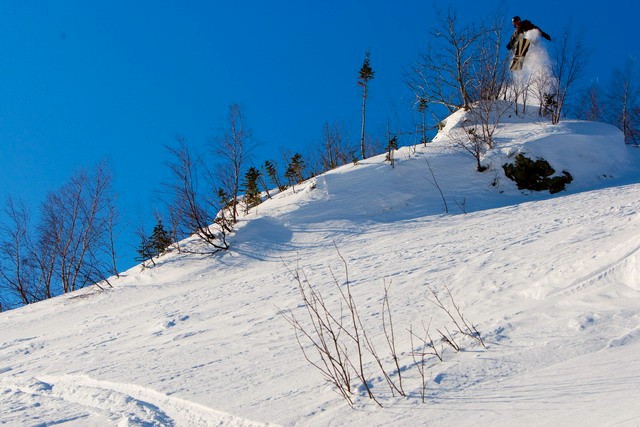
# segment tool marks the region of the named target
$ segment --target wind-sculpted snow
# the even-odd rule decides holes
[[[445,132],[428,145],[398,149],[394,169],[381,156],[346,165],[276,195],[242,217],[230,240],[231,250],[211,256],[172,252],[157,258],[155,267],[136,267],[109,281],[115,286],[102,291],[95,287],[0,314],[0,425],[118,426],[299,425],[403,426],[408,425],[637,425],[640,421],[637,392],[640,387],[640,250],[640,152],[622,144],[621,133],[605,124],[570,122],[554,127],[533,116],[527,119],[506,116],[498,134],[496,148],[482,159],[489,169],[478,174],[473,159],[451,148]],[[303,357],[292,327],[281,316],[282,311],[304,319],[305,311],[293,273],[298,273],[322,295],[330,309],[341,310],[336,284],[344,286],[347,272],[354,300],[372,342],[386,349],[381,314],[387,285],[406,397],[391,393],[373,361],[365,360],[368,382],[383,404],[383,409],[368,399],[363,386],[353,379],[353,410]],[[444,361],[428,357],[424,404],[409,331],[421,331],[430,324],[432,333],[447,326],[447,317],[432,303],[433,291],[440,293],[448,289],[466,318],[479,329],[487,348],[468,338],[458,337],[463,348],[459,353],[441,343]],[[577,178],[560,194],[522,192],[502,174],[502,164],[521,152],[545,157],[556,170],[568,169]],[[450,131],[464,119],[462,112],[447,122]],[[199,247],[197,239],[187,239],[182,247]],[[391,363],[390,355],[381,349],[383,363]]]

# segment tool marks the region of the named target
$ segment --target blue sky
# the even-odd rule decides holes
[[[360,88],[356,85],[357,73],[368,48],[376,75],[370,84],[369,121],[371,132],[382,128],[395,109],[403,112],[410,96],[403,82],[403,71],[417,59],[435,20],[434,3],[441,7],[455,6],[461,20],[480,20],[496,8],[497,2],[460,1],[456,2],[330,0],[319,2],[281,1],[158,1],[0,0],[0,158],[1,198],[11,195],[23,198],[35,211],[46,193],[62,185],[74,171],[106,159],[113,170],[120,210],[124,220],[134,226],[140,213],[147,216],[154,206],[165,173],[165,145],[174,143],[176,134],[183,135],[193,148],[203,150],[209,138],[215,136],[230,103],[240,103],[257,142],[256,161],[279,157],[281,148],[302,151],[320,139],[324,123],[342,122],[355,140],[360,118]],[[505,28],[510,28],[510,17],[517,14],[536,23],[554,38],[571,19],[593,53],[585,78],[607,81],[613,68],[622,66],[627,55],[639,56],[640,50],[632,40],[633,23],[640,11],[636,1],[598,2],[568,1],[504,2]],[[138,242],[128,237],[125,258]],[[131,266],[132,260],[124,258],[122,266]]]

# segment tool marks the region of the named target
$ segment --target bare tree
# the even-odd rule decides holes
[[[171,238],[174,243],[174,246],[178,252],[182,252],[182,247],[180,243],[180,238],[184,235],[182,235],[180,230],[181,228],[182,220],[180,216],[179,211],[175,206],[167,206],[167,214],[170,233]]]
[[[590,121],[602,121],[604,118],[604,112],[603,97],[599,83],[597,80],[593,80],[581,93],[576,106],[576,116],[580,119]]]
[[[8,288],[20,304],[27,304],[72,291],[100,281],[112,274],[116,268],[114,261],[116,257],[113,229],[117,213],[113,204],[114,196],[111,187],[111,176],[103,162],[90,171],[81,170],[59,189],[48,194],[41,208],[40,221],[34,228],[29,223],[29,214],[24,206],[9,199],[5,208],[9,222],[3,224],[4,233],[0,245],[2,260],[0,279],[4,288]]]
[[[553,85],[555,81],[554,77],[545,69],[541,69],[534,72],[531,77],[531,84],[533,88],[535,97],[538,102],[539,107],[538,112],[538,116],[545,116],[554,110],[557,102],[555,93],[553,93]]]
[[[356,148],[351,144],[345,140],[342,126],[336,123],[332,125],[325,123],[323,130],[323,137],[318,149],[320,157],[320,166],[322,171],[327,171],[348,163],[355,159]]]
[[[509,99],[513,101],[514,105],[515,113],[517,116],[526,114],[526,110],[529,94],[534,83],[534,78],[533,74],[524,74],[519,72],[517,73],[511,73],[509,80]],[[520,105],[522,105],[522,110],[520,110]]]
[[[224,127],[221,134],[213,140],[213,151],[217,159],[220,160],[217,177],[223,191],[230,197],[231,219],[235,224],[238,214],[238,205],[243,169],[250,157],[252,131],[246,127],[244,115],[239,105],[235,104],[230,104]]]
[[[228,249],[226,235],[232,228],[232,224],[228,221],[219,221],[219,212],[223,210],[212,189],[213,185],[208,185],[204,192],[201,189],[201,181],[206,180],[210,175],[199,158],[193,156],[183,138],[178,138],[178,148],[166,147],[174,159],[167,164],[171,173],[171,178],[165,185],[169,198],[166,202],[169,208],[172,223],[178,224],[180,234],[185,235],[195,234],[212,248],[212,253]]]
[[[107,259],[110,261],[111,273],[117,277],[120,277],[120,274],[118,264],[117,241],[119,234],[116,229],[118,228],[119,216],[117,209],[116,209],[114,200],[109,200],[107,219],[105,224],[106,226],[107,237],[105,249],[107,255]]]
[[[431,33],[433,38],[425,53],[417,64],[412,67],[412,71],[407,78],[408,85],[419,99],[431,104],[443,105],[451,114],[460,108],[469,110],[472,102],[473,68],[474,58],[477,54],[476,47],[476,42],[481,36],[483,31],[471,24],[461,25],[455,12],[450,9],[445,15],[442,11],[438,11],[438,25]]]
[[[37,276],[32,268],[33,261],[32,256],[32,243],[30,238],[29,214],[24,204],[9,197],[6,202],[4,212],[8,221],[1,224],[0,233],[2,233],[2,240],[0,244],[0,288],[8,294],[12,300],[16,300],[21,304],[28,304],[40,300],[42,296],[37,287]]]
[[[510,103],[503,101],[507,80],[507,62],[505,57],[502,53],[503,38],[502,21],[501,16],[496,16],[487,27],[481,29],[477,44],[477,56],[474,67],[474,77],[471,81],[471,90],[475,101],[471,106],[469,116],[476,127],[473,131],[473,139],[481,139],[490,149],[494,147],[494,135],[504,115],[511,107]],[[478,171],[484,170],[480,165],[478,160]]]
[[[479,172],[483,170],[480,164],[480,156],[486,148],[494,148],[494,135],[504,115],[511,108],[511,104],[502,100],[506,96],[507,78],[507,61],[502,52],[503,38],[502,19],[500,13],[496,13],[494,18],[487,20],[488,24],[477,27],[471,24],[461,25],[455,11],[449,10],[446,15],[439,13],[439,25],[432,32],[434,40],[427,53],[413,69],[413,73],[408,80],[409,85],[417,96],[419,111],[423,113],[423,135],[426,128],[424,121],[424,112],[428,104],[438,104],[447,108],[450,113],[460,108],[469,111],[468,119],[471,124],[471,128],[464,138],[456,140],[465,152],[470,152],[476,158]]]
[[[268,199],[272,198],[270,190],[271,188],[268,182],[267,177],[267,173],[264,167],[264,165],[262,168],[258,167],[255,168],[259,171],[258,180],[258,184],[262,187],[262,191],[264,191]]]
[[[110,240],[108,235],[110,215],[112,215],[111,204],[113,197],[111,190],[111,177],[104,164],[100,164],[91,172],[81,171],[72,177],[69,182],[59,190],[48,195],[43,206],[42,221],[38,231],[42,238],[43,252],[54,251],[62,293],[67,293],[96,282],[106,276],[104,268],[97,268],[96,261],[102,258],[100,252],[104,253],[108,249]]]
[[[551,118],[553,124],[559,123],[564,112],[571,89],[576,82],[581,76],[589,60],[589,52],[585,49],[582,38],[576,35],[573,31],[571,25],[568,24],[563,34],[556,42],[555,47],[553,69],[554,80],[553,85],[553,95],[555,95],[555,103],[553,107]]]
[[[628,57],[625,63],[624,68],[615,70],[607,92],[607,113],[609,118],[609,122],[615,125],[624,132],[625,143],[640,144],[640,70],[638,67],[636,58]]]
[[[479,34],[476,45],[476,57],[473,62],[473,66],[470,92],[473,100],[493,101],[504,98],[508,76],[508,60],[502,52],[504,36],[503,31],[503,20],[502,15],[498,13],[491,19],[487,25],[477,30]]]

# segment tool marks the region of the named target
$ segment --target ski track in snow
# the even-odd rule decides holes
[[[182,399],[166,395],[141,386],[93,379],[83,375],[66,375],[57,377],[49,376],[27,379],[13,378],[0,380],[0,407],[5,408],[4,415],[0,418],[0,422],[12,423],[11,412],[21,410],[25,400],[32,409],[31,420],[35,426],[42,426],[58,424],[85,426],[91,425],[144,426],[204,426],[256,427],[269,425],[240,418]]]

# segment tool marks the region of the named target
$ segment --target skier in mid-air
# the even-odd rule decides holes
[[[512,37],[507,45],[507,49],[510,50],[515,46],[519,36],[530,30],[537,29],[542,37],[550,41],[551,37],[545,32],[528,20],[521,20],[519,16],[515,16],[511,19],[515,28]]]

